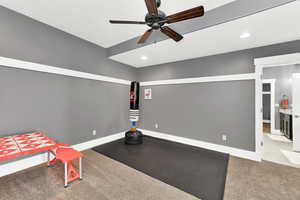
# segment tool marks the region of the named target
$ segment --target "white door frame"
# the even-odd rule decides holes
[[[267,83],[271,85],[270,96],[270,118],[271,130],[271,134],[275,134],[278,132],[275,129],[275,87],[276,79],[264,79],[262,80],[263,84]]]
[[[293,110],[293,119],[292,117],[293,121],[293,150],[297,152],[300,152],[300,142],[298,134],[294,134],[296,133],[296,128],[297,124],[295,123],[296,121],[295,117],[299,114],[294,111],[296,110]],[[293,84],[292,94],[293,94],[293,105],[296,105],[296,95],[294,95],[296,93],[294,85],[296,84]],[[293,82],[295,81],[294,79],[299,79],[300,77],[300,73],[294,73],[293,76]]]
[[[256,87],[255,91],[256,93],[255,97],[256,103],[255,109],[256,115],[256,152],[259,159],[260,160],[262,160],[263,150],[263,131],[262,102],[262,74],[263,68],[270,67],[286,66],[291,65],[300,64],[300,53],[295,53],[293,54],[289,54],[276,56],[260,58],[255,58],[254,61],[255,66],[256,82]]]

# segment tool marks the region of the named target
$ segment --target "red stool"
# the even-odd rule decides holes
[[[53,153],[53,150],[52,152],[55,156],[55,157],[52,161],[48,162],[48,166],[55,163],[59,161],[63,163],[64,165],[64,187],[67,187],[69,183],[70,183],[78,179],[82,180],[82,159],[83,155],[80,151],[75,150],[68,145],[63,143],[58,143],[56,149]],[[76,170],[72,163],[72,161],[78,159],[79,159],[79,174]]]

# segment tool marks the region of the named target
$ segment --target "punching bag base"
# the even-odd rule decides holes
[[[143,135],[141,131],[135,130],[137,131],[129,131],[125,133],[125,144],[132,145],[142,144],[143,142]]]

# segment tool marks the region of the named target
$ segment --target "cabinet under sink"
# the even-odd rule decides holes
[[[280,109],[279,114],[280,112],[280,130],[284,135],[286,137],[291,140],[293,140],[293,121],[292,110],[290,109]]]

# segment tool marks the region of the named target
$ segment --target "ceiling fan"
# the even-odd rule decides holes
[[[152,28],[150,28],[150,29],[145,32],[139,40],[138,43],[141,44],[145,42],[149,37],[153,31],[154,30],[159,30],[163,33],[177,42],[183,39],[183,36],[178,33],[169,27],[164,25],[178,22],[194,18],[203,16],[204,14],[204,7],[200,6],[181,12],[171,15],[168,16],[163,12],[157,9],[161,6],[161,0],[145,0],[146,5],[148,10],[148,12],[145,17],[145,21],[138,21],[110,20],[110,23],[115,24],[139,24],[143,25],[145,24]]]

